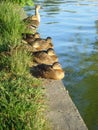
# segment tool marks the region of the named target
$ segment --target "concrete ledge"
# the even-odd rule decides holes
[[[69,95],[67,90],[65,88],[62,82],[63,81],[48,80],[44,80],[44,84],[46,91],[46,95],[48,100],[47,105],[48,103],[49,110],[47,110],[46,115],[47,119],[51,122],[53,127],[52,129],[55,130],[88,130],[88,129],[85,124],[80,115],[76,107],[72,101]]]

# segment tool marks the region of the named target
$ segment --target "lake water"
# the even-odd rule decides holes
[[[41,23],[38,31],[41,35],[41,37],[46,38],[47,36],[51,36],[53,40],[54,48],[56,53],[59,58],[59,61],[65,71],[65,77],[63,80],[63,82],[69,92],[69,93],[77,107],[89,130],[98,130],[98,0],[39,0],[35,0],[35,4],[40,4],[44,7],[43,8],[40,12],[41,16]],[[29,14],[34,14],[34,8],[32,8],[32,10],[26,12]]]

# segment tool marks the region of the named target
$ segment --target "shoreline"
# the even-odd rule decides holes
[[[50,122],[52,125],[52,130],[88,130],[88,129],[79,112],[72,100],[62,81],[60,80],[44,80],[44,86],[46,90],[46,94],[45,92],[47,99],[47,105],[49,109],[47,110],[46,111],[46,117]]]
[[[66,88],[63,83],[62,80],[56,80],[46,79],[42,79],[43,86],[45,90],[45,95],[47,99],[47,104],[48,110],[46,110],[46,114],[45,115],[47,119],[51,123],[52,127],[52,130],[88,130],[88,129],[79,112],[72,100],[68,92],[68,90],[66,90]],[[27,17],[27,16],[24,10],[22,8],[21,13],[22,19]]]

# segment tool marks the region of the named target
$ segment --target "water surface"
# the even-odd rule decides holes
[[[41,37],[46,38],[47,36],[51,36],[53,40],[54,48],[58,57],[59,57],[59,61],[62,65],[62,66],[65,71],[65,77],[63,81],[71,96],[85,122],[89,130],[98,130],[98,0],[39,0],[41,1],[36,0],[34,4],[40,4],[44,7],[43,8],[40,12],[41,16],[41,23],[38,31],[40,32],[41,36]],[[34,14],[34,10],[33,9],[30,11],[28,11],[28,14]]]

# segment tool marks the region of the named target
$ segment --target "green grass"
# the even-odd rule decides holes
[[[10,68],[12,73],[14,73],[18,75],[26,75],[29,71],[29,62],[31,61],[31,57],[30,53],[28,53],[26,49],[22,46],[22,47],[14,49],[15,50],[11,52],[11,67]]]
[[[5,2],[10,2],[15,4],[15,3],[23,6],[27,5],[32,6],[34,5],[33,0],[0,0],[0,2],[4,1]]]
[[[21,22],[21,19],[20,12],[16,10],[17,6],[14,4],[5,2],[1,2],[0,5],[0,130],[48,130],[47,123],[47,122],[44,116],[45,105],[43,104],[45,103],[44,96],[44,90],[43,92],[41,81],[31,76],[29,72],[29,63],[32,59],[31,55],[26,49],[21,42],[22,38],[21,33],[25,32],[26,29],[24,23]]]
[[[0,43],[0,50],[5,48],[5,49],[11,46],[11,47],[15,47],[15,46],[20,44],[21,39],[21,35],[24,31],[25,29],[26,31],[26,26],[25,28],[24,24],[21,19],[21,16],[17,14],[20,14],[20,10],[22,10],[18,7],[20,6],[17,6],[18,10],[16,10],[15,6],[16,5],[9,2],[8,3],[6,2],[1,2],[0,5],[0,40],[1,38]]]
[[[6,73],[2,72],[0,74],[0,93],[1,91],[0,98],[0,130],[5,130],[3,129],[10,130],[14,130],[12,129],[19,130],[31,130],[29,129],[36,130],[34,129],[38,130],[39,126],[39,119],[40,121],[41,122],[43,119],[43,117],[39,117],[38,114],[39,111],[42,112],[43,106],[43,104],[38,100],[44,100],[40,97],[42,97],[42,90],[40,86],[38,86],[38,81],[35,81],[30,75],[26,76],[17,76],[10,73]],[[36,87],[33,87],[37,85],[37,89]],[[41,128],[42,126],[40,126],[40,130]],[[41,125],[43,124],[40,123],[40,124]]]

